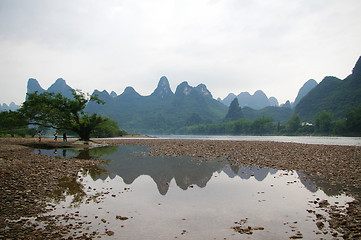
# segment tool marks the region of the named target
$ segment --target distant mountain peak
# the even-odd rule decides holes
[[[271,106],[278,107],[279,105],[279,104],[278,100],[274,97],[273,96],[269,98],[270,107]]]
[[[190,94],[192,90],[192,89],[191,85],[190,87],[187,81],[183,81],[182,83],[178,85],[175,93],[177,95],[184,95],[186,96]]]
[[[140,96],[140,94],[136,92],[134,88],[130,86],[126,87],[124,91],[121,95],[124,96]]]
[[[194,89],[203,95],[207,97],[213,98],[211,93],[207,88],[205,84],[200,84],[195,88]]]
[[[263,96],[267,97],[265,93],[261,90],[257,90],[254,94],[253,96],[260,96],[265,97]]]
[[[13,102],[11,102],[8,106],[6,103],[0,104],[0,112],[5,111],[10,111],[8,110],[15,111],[17,110],[21,107],[17,105]]]
[[[301,99],[309,93],[312,89],[318,85],[318,84],[314,79],[310,79],[305,83],[304,84],[300,89],[296,98],[293,104],[294,107],[299,103]]]
[[[200,84],[196,87],[193,87],[189,85],[187,81],[185,81],[178,85],[175,94],[178,95],[182,95],[187,96],[195,93],[206,97],[213,98],[211,93],[210,92],[204,84]]]
[[[361,78],[361,56],[360,56],[354,67],[352,71],[352,75],[354,75],[354,77]]]
[[[58,78],[55,82],[55,84],[66,84],[66,81],[62,78]]]
[[[45,91],[40,85],[38,81],[37,80],[33,78],[29,78],[27,86],[27,93],[32,93],[36,92],[36,91],[40,93]]]
[[[217,100],[218,101],[226,105],[226,106],[230,106],[230,104],[234,99],[234,98],[238,97],[233,93],[229,93],[222,101],[219,97]]]
[[[114,98],[118,96],[117,95],[115,91],[112,91],[110,94],[110,96]]]
[[[161,98],[164,99],[168,98],[174,95],[174,94],[171,89],[167,77],[163,76],[162,76],[159,81],[157,87],[151,95],[152,96],[156,96]]]
[[[69,98],[73,98],[72,92],[72,88],[66,84],[66,81],[62,78],[58,78],[47,90],[47,92],[60,93],[65,97]]]

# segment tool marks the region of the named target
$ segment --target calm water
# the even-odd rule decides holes
[[[290,142],[308,144],[336,145],[361,146],[361,137],[339,137],[317,136],[238,136],[216,135],[154,135],[155,139],[173,139],[196,140],[222,140],[245,141],[265,141],[286,142]],[[128,138],[119,138],[122,139],[126,139]],[[133,137],[128,139],[134,139]],[[146,138],[140,138],[143,139],[148,139]],[[149,139],[154,139],[153,137]]]
[[[289,142],[309,144],[337,145],[361,146],[361,137],[339,137],[317,136],[222,136],[217,136],[187,135],[159,135],[158,138],[163,139],[188,139],[211,140],[223,140],[246,141],[268,141],[285,142]]]
[[[76,182],[69,180],[69,187],[65,180],[61,183],[65,189],[54,197],[54,210],[49,214],[64,214],[83,221],[82,232],[98,231],[103,239],[287,239],[299,232],[306,239],[333,239],[327,225],[323,232],[316,227],[316,212],[327,218],[328,214],[313,202],[325,199],[331,203],[340,206],[353,199],[342,194],[340,187],[317,178],[306,179],[305,174],[295,171],[282,171],[268,168],[250,167],[235,167],[226,162],[199,162],[187,157],[155,157],[146,155],[148,148],[144,146],[118,146],[114,147],[105,147],[82,151],[57,149],[56,157],[98,158],[108,160],[102,169],[85,169],[79,173]],[[265,230],[254,230],[252,235],[240,234],[231,228],[238,226],[261,227]],[[40,150],[40,154],[54,155],[54,150]],[[104,233],[109,230],[114,232],[114,236],[109,236]],[[81,232],[73,232],[74,236],[81,236]],[[120,216],[129,218],[121,221]]]

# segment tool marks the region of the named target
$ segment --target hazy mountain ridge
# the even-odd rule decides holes
[[[21,107],[17,105],[13,102],[12,102],[8,105],[5,103],[1,104],[3,105],[0,104],[0,112],[5,111],[15,111],[19,109]]]
[[[36,92],[41,93],[45,92],[60,93],[64,96],[70,98],[72,98],[72,89],[71,87],[67,85],[65,80],[61,78],[58,78],[47,90],[43,89],[37,80],[33,78],[31,78],[28,80],[27,89],[27,93],[32,93]],[[27,95],[26,98],[27,100]]]
[[[240,94],[236,95],[233,93],[228,94],[222,101],[219,97],[218,100],[227,106],[230,106],[230,103],[235,99],[233,98],[237,97],[240,107],[250,107],[250,108],[258,110],[268,106],[279,106],[278,100],[274,97],[272,97],[268,98],[266,94],[261,90],[257,90],[252,96],[249,92],[241,92]]]
[[[288,101],[279,108],[277,99],[273,97],[268,98],[264,92],[259,90],[252,95],[247,92],[243,92],[238,95],[230,94],[223,100],[215,100],[205,84],[200,84],[195,87],[191,86],[185,81],[179,84],[173,92],[166,77],[161,77],[153,93],[147,96],[142,96],[132,87],[126,87],[123,93],[118,95],[114,92],[94,90],[93,94],[106,102],[103,106],[90,101],[86,109],[89,113],[98,113],[111,118],[118,122],[120,128],[130,132],[151,133],[172,133],[181,127],[200,124],[221,122],[225,117],[229,108],[221,102],[232,101],[237,97],[244,118],[252,120],[264,116],[273,117],[275,122],[285,123],[293,113],[299,114],[302,120],[312,122],[314,115],[324,110],[332,111],[336,119],[344,117],[347,111],[361,105],[361,56],[350,74],[344,81],[334,77],[325,77],[319,84],[313,79],[308,80],[300,89],[294,103]],[[46,91],[60,93],[70,98],[72,88],[66,84],[65,80],[60,78],[45,91],[36,80],[32,78],[28,80],[27,92],[32,93],[36,91],[40,93]],[[292,106],[296,106],[293,112]]]
[[[118,95],[114,92],[94,90],[92,94],[105,101],[105,105],[99,105],[91,101],[85,109],[90,113],[98,113],[111,118],[118,122],[120,128],[124,129],[131,132],[152,133],[170,133],[179,128],[196,124],[213,123],[222,120],[225,116],[228,110],[226,106],[213,98],[211,93],[203,83],[195,87],[190,86],[186,80],[178,85],[175,92],[171,90],[168,79],[164,76],[160,78],[156,88],[150,96],[141,96],[134,88],[129,86],[124,89],[123,93]],[[264,116],[269,116],[273,117],[275,122],[285,122],[292,114],[292,109],[288,108],[275,107],[279,104],[274,97],[268,98],[261,90],[257,90],[254,95],[244,92],[238,96],[230,94],[229,99],[235,97],[243,99],[243,102],[255,100],[254,104],[249,104],[257,107],[253,108],[243,105],[243,117],[252,120]],[[64,79],[60,78],[46,90],[42,88],[36,79],[31,78],[28,82],[27,92],[32,93],[36,91],[39,93],[46,91],[57,93],[62,93],[64,96],[71,97],[71,87],[67,85]],[[263,104],[268,106],[259,109]]]
[[[92,102],[88,104],[86,110],[91,113],[96,112],[112,118],[117,121],[120,127],[129,131],[133,131],[145,133],[166,133],[171,132],[180,127],[192,124],[209,123],[220,120],[226,115],[227,107],[213,99],[210,92],[204,84],[200,84],[196,87],[192,87],[185,81],[178,85],[174,94],[171,89],[167,78],[164,76],[159,79],[157,87],[151,95],[147,96],[142,96],[131,87],[127,87],[122,94],[112,98],[106,91],[101,92],[96,90],[92,93],[98,95],[98,97],[106,102],[104,105],[98,105]]]

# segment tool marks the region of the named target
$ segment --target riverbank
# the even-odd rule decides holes
[[[53,139],[43,139],[40,144],[37,139],[7,138],[0,138],[0,167],[1,171],[0,176],[1,197],[0,208],[0,239],[60,239],[65,232],[61,227],[57,226],[53,218],[39,218],[38,216],[48,211],[49,207],[47,203],[52,197],[53,194],[63,190],[59,184],[62,181],[76,179],[78,173],[82,168],[99,164],[100,161],[91,160],[63,159],[34,154],[34,149],[30,146],[46,147],[56,146]],[[39,224],[44,221],[47,222],[48,227],[44,229],[38,228]],[[72,140],[67,144],[73,144],[76,140]],[[35,221],[27,221],[31,219]]]
[[[216,159],[220,161],[226,161],[235,166],[243,165],[250,166],[270,167],[275,169],[298,170],[317,175],[335,184],[342,184],[344,192],[358,199],[349,205],[345,213],[338,209],[329,207],[329,212],[332,218],[329,223],[346,238],[360,238],[361,207],[360,202],[361,176],[361,147],[353,146],[339,146],[315,145],[292,143],[241,141],[177,140],[151,139],[94,139],[90,146],[119,145],[146,145],[151,147],[150,154],[155,155],[177,156],[186,155],[192,156],[199,161],[206,161]],[[0,238],[9,239],[43,239],[60,238],[68,233],[73,228],[81,228],[83,225],[60,227],[56,225],[56,217],[45,219],[48,223],[48,227],[44,229],[38,229],[39,223],[35,224],[29,223],[28,219],[35,218],[49,209],[47,202],[51,193],[62,191],[59,183],[65,179],[72,183],[81,169],[88,166],[97,166],[101,162],[96,160],[61,159],[34,154],[34,148],[77,147],[89,147],[89,144],[72,140],[67,143],[55,143],[53,139],[44,139],[41,144],[35,139],[22,139],[0,138],[0,167],[1,171],[0,180],[1,189],[0,220]],[[85,234],[83,238],[92,238]],[[101,235],[97,232],[93,237]]]

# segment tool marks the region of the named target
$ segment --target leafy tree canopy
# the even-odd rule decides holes
[[[22,114],[17,111],[13,111],[9,110],[11,111],[6,111],[0,112],[0,135],[4,135],[9,134],[12,136],[17,135],[24,136],[27,134],[35,134],[35,133],[31,131],[34,130],[27,127],[27,123]]]
[[[327,133],[331,131],[333,126],[333,116],[332,112],[323,110],[323,111],[315,115],[315,131],[319,133]]]
[[[45,127],[50,127],[56,129],[69,130],[78,134],[81,140],[89,140],[91,134],[97,126],[108,119],[94,113],[91,116],[84,112],[85,107],[89,101],[93,101],[99,104],[104,102],[100,100],[95,96],[88,97],[80,91],[72,90],[73,98],[71,99],[64,97],[59,93],[57,94],[46,92],[39,94],[35,93],[29,94],[27,99],[23,104],[20,110],[29,124],[37,125]]]
[[[297,132],[301,125],[301,121],[299,116],[297,114],[293,114],[292,116],[287,123],[287,127],[286,127],[288,132],[294,133]]]
[[[360,106],[349,111],[346,116],[346,125],[347,129],[351,135],[361,136],[361,106]]]

